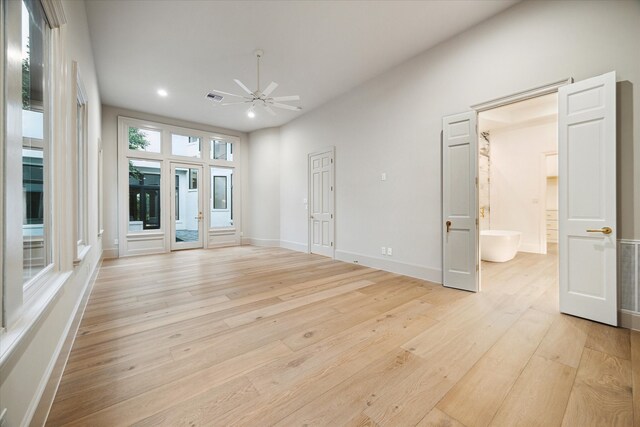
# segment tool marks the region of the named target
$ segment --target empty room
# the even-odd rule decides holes
[[[45,426],[542,426],[640,426],[640,48],[640,0],[211,1],[207,0],[0,0],[0,138],[0,271],[0,427]]]

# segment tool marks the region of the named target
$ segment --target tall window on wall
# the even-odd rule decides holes
[[[2,102],[0,122],[0,174],[3,178],[1,193],[2,202],[0,243],[6,250],[2,251],[2,276],[0,294],[2,298],[2,326],[12,325],[19,317],[23,306],[48,279],[53,268],[52,263],[51,189],[50,122],[49,114],[50,28],[39,0],[3,1],[0,9],[2,53],[0,98]]]
[[[129,171],[129,215],[128,232],[135,232],[147,230],[156,230],[161,228],[161,168],[162,162],[140,158],[130,158],[127,160]],[[129,150],[151,153],[160,153],[162,140],[160,131],[128,126],[128,142]]]
[[[40,2],[35,0],[24,0],[21,4],[21,72],[22,124],[22,199],[23,277],[24,283],[29,282],[51,262],[50,197],[51,180],[49,157],[49,110],[47,102],[48,44],[48,27]],[[17,215],[14,204],[7,215]],[[7,176],[8,180],[16,179],[16,176]]]
[[[76,169],[75,183],[76,189],[76,232],[77,250],[76,257],[79,257],[87,244],[87,144],[87,99],[76,61],[73,64],[73,70],[76,77],[76,115],[75,119],[76,125],[75,133]]]

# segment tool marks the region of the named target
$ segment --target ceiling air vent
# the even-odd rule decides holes
[[[205,96],[207,96],[207,98],[211,99],[215,102],[220,102],[223,100],[223,96],[213,93],[209,93]]]

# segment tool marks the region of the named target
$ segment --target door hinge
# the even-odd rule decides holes
[[[333,157],[331,160],[331,164],[333,164]]]
[[[480,265],[476,264],[476,271],[479,271],[479,266]]]
[[[478,186],[478,177],[475,178],[475,184],[477,188]]]
[[[479,225],[479,221],[477,217],[475,221],[476,225],[477,227]]]
[[[331,247],[333,247],[333,242],[331,242]]]
[[[334,214],[331,214],[331,218],[332,220],[334,216],[332,215]]]

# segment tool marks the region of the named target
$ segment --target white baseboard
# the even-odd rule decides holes
[[[336,260],[352,263],[356,262],[361,265],[407,276],[429,281],[434,283],[441,284],[442,280],[442,271],[438,269],[401,262],[389,259],[379,258],[340,250],[336,250],[335,255]]]
[[[640,313],[630,311],[622,309],[619,312],[620,326],[626,328],[635,330],[640,331]]]
[[[280,247],[287,249],[293,250],[295,251],[307,253],[308,251],[308,246],[306,243],[302,243],[287,241],[281,240],[280,243]]]
[[[265,239],[246,237],[242,237],[242,245],[250,245],[264,247],[280,247],[280,240],[276,239]]]
[[[103,249],[103,259],[114,259],[118,258],[118,248],[105,248],[107,249]]]

